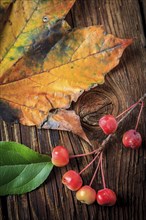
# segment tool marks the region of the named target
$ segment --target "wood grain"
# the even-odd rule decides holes
[[[75,194],[66,189],[61,183],[61,177],[65,171],[70,169],[81,170],[93,157],[71,160],[70,164],[66,167],[61,169],[54,168],[51,174],[44,184],[36,190],[30,193],[20,196],[13,196],[1,197],[0,206],[0,219],[4,220],[8,219],[13,220],[26,220],[30,219],[39,220],[74,220],[83,220],[143,220],[146,215],[146,178],[145,174],[146,152],[146,106],[144,109],[138,129],[141,133],[143,138],[143,147],[137,151],[128,150],[123,148],[121,142],[122,133],[135,125],[136,116],[138,113],[138,108],[124,121],[118,130],[117,134],[110,142],[104,157],[104,163],[105,175],[107,186],[114,190],[118,196],[118,203],[113,207],[101,207],[96,204],[89,206],[76,202]],[[98,120],[104,113],[112,113],[116,115],[139,99],[146,91],[146,61],[145,36],[140,1],[136,0],[77,0],[71,11],[67,16],[67,20],[73,27],[86,26],[96,24],[100,24],[104,25],[108,33],[114,34],[122,38],[134,38],[134,43],[126,50],[120,63],[106,78],[106,83],[93,89],[89,92],[84,93],[72,106],[80,116],[82,124],[89,138],[95,141],[97,137],[101,141],[104,137],[102,133],[98,131]],[[92,149],[84,142],[76,136],[66,132],[40,130],[33,127],[26,127],[18,124],[10,125],[0,120],[0,139],[8,141],[11,140],[22,143],[39,152],[49,154],[55,145],[62,144],[69,149],[70,153],[78,153],[87,152]],[[96,165],[95,163],[87,172],[83,173],[84,183],[88,184],[91,178]],[[102,187],[101,177],[98,174],[92,186],[97,190]]]

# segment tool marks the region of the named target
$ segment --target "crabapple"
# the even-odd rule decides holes
[[[91,187],[87,185],[86,185],[82,187],[76,192],[76,196],[77,200],[79,200],[81,202],[89,205],[95,202],[96,198],[96,191]]]
[[[142,143],[142,138],[140,133],[133,129],[131,129],[124,133],[122,140],[123,144],[125,147],[129,147],[133,149],[136,149],[140,147]]]
[[[117,130],[118,124],[114,116],[112,115],[107,115],[103,116],[101,119],[100,117],[99,124],[99,125],[105,134],[108,134],[106,135],[113,133]]]
[[[96,195],[97,202],[99,205],[108,206],[113,206],[116,202],[117,198],[116,197],[115,191],[114,193],[111,189],[105,188],[103,189],[102,189],[97,192],[97,197]]]
[[[73,170],[71,170],[67,171],[63,176],[62,179],[62,183],[67,186],[70,190],[75,191],[79,190],[81,187],[83,183],[81,176],[77,172]]]
[[[52,154],[52,162],[55,166],[60,167],[62,167],[68,164],[69,162],[69,155],[68,151],[65,147],[61,146],[57,146],[53,149]]]

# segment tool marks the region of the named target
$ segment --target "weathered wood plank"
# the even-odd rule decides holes
[[[144,35],[145,37],[144,45],[146,48],[146,1],[144,0],[139,0],[139,5],[141,17],[141,21],[143,28]]]
[[[74,219],[79,220],[83,219],[88,220],[96,219],[103,220],[143,220],[146,215],[145,204],[146,204],[145,187],[145,182],[146,184],[144,165],[146,157],[145,149],[146,143],[146,108],[145,106],[138,130],[142,133],[143,141],[143,148],[137,151],[123,149],[121,143],[122,132],[135,125],[135,120],[139,110],[135,110],[128,119],[118,130],[118,134],[110,143],[104,159],[105,177],[109,187],[115,190],[118,195],[118,201],[116,207],[101,207],[96,204],[89,206],[80,204],[75,198],[75,194],[63,187],[61,183],[61,175],[68,169],[80,170],[90,161],[92,157],[72,160],[68,167],[60,169],[55,168],[44,184],[36,190],[25,195],[19,196],[9,196],[1,198],[1,202],[0,215],[2,219],[10,219],[14,220],[21,219],[29,219],[70,220]],[[82,119],[82,123],[90,139],[103,138],[102,132],[97,132],[98,128],[97,123],[100,116],[106,112],[117,114],[136,101],[146,90],[146,52],[144,46],[145,38],[139,4],[139,0],[77,0],[67,18],[70,24],[75,27],[82,26],[87,26],[95,24],[100,24],[104,25],[107,32],[111,33],[124,38],[135,38],[134,43],[127,50],[124,54],[120,64],[107,76],[105,85],[100,86],[87,93],[83,94],[76,104],[73,106]],[[13,140],[25,144],[35,150],[42,153],[50,153],[52,149],[55,145],[62,144],[66,146],[71,153],[81,153],[90,150],[87,144],[75,136],[66,132],[39,130],[33,127],[27,127],[20,125],[9,125],[1,121],[0,124],[0,140]],[[89,170],[83,174],[85,184],[88,184],[92,176],[93,171],[96,165],[89,167]],[[96,190],[102,187],[101,177],[98,174],[96,180],[93,184]],[[84,103],[83,100],[88,98],[89,101]],[[89,105],[92,110],[89,115]],[[99,102],[102,108],[99,108]]]

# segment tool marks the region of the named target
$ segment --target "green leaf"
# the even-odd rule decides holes
[[[0,142],[0,195],[17,194],[21,194],[32,191],[33,190],[43,183],[50,173],[53,167],[53,165],[49,156],[40,154],[36,152],[21,144],[13,142]]]

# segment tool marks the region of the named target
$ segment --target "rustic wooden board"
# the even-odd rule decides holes
[[[121,136],[123,132],[135,125],[136,116],[139,110],[135,110],[133,114],[121,125],[116,135],[111,141],[104,157],[104,161],[105,177],[109,187],[115,190],[118,196],[118,203],[113,207],[101,207],[96,204],[89,206],[84,205],[78,202],[75,198],[75,194],[66,189],[61,183],[61,175],[68,169],[81,170],[91,159],[91,157],[73,160],[67,167],[60,169],[54,168],[51,174],[44,184],[36,190],[30,193],[20,196],[13,196],[1,197],[0,204],[0,219],[21,220],[37,219],[42,220],[69,220],[73,219],[78,220],[84,219],[89,220],[95,219],[102,220],[143,220],[146,215],[146,178],[145,174],[146,144],[146,108],[145,106],[140,123],[139,128],[143,138],[143,147],[137,151],[127,150],[121,147]],[[97,137],[104,138],[101,132],[98,132],[97,120],[106,112],[117,114],[140,98],[146,91],[146,51],[145,47],[146,43],[144,25],[145,21],[144,10],[145,5],[144,1],[138,0],[77,0],[74,6],[67,17],[67,21],[74,27],[81,26],[87,26],[95,24],[103,24],[108,32],[124,38],[134,38],[134,43],[126,51],[123,56],[119,66],[109,73],[106,79],[106,84],[93,89],[89,92],[83,94],[76,104],[72,106],[80,116],[86,132],[90,139],[95,140]],[[39,152],[44,153],[50,153],[52,149],[55,145],[62,144],[66,146],[71,153],[80,153],[90,151],[91,147],[76,136],[66,132],[39,130],[34,127],[27,127],[17,124],[11,125],[0,120],[0,140],[15,141],[22,143]],[[84,183],[88,184],[93,172],[95,165],[93,165],[88,171],[83,174]],[[98,175],[93,185],[97,189],[102,187],[100,175]],[[91,110],[90,114],[86,111],[90,105]],[[88,98],[89,102],[83,102]]]

